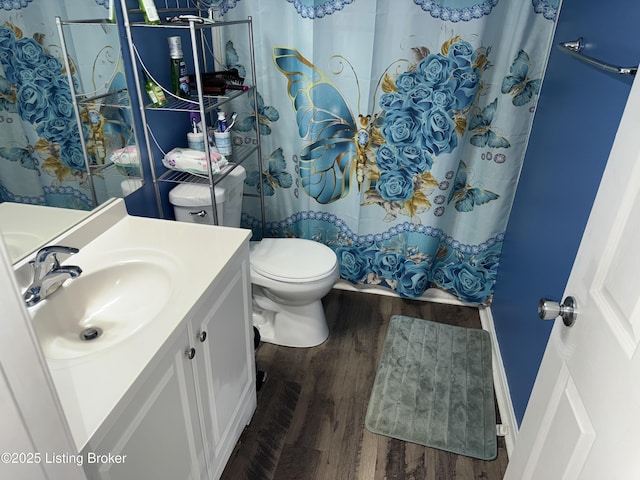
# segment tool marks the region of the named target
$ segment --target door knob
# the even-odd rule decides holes
[[[545,298],[539,300],[538,309],[538,314],[541,319],[546,320],[553,320],[559,316],[562,317],[564,324],[569,327],[573,325],[577,317],[577,304],[575,298],[571,296],[567,296],[562,304]]]

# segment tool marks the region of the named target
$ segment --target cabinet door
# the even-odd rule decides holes
[[[195,383],[191,364],[197,359],[190,360],[185,353],[190,347],[186,324],[179,336],[168,348],[163,348],[165,354],[153,362],[152,370],[131,395],[128,403],[124,406],[119,405],[84,450],[85,470],[89,479],[112,480],[153,479],[188,479],[192,480],[207,479],[207,474],[202,435],[199,422]],[[93,453],[98,454],[123,456],[123,462],[89,463]]]
[[[252,331],[248,255],[240,261],[230,265],[217,284],[211,308],[205,312],[201,320],[194,319],[193,325],[196,338],[206,332],[206,339],[197,345],[196,372],[203,413],[202,426],[208,453],[212,478],[218,478],[232,451],[243,429],[249,421],[255,409],[256,403],[255,380],[255,362]]]

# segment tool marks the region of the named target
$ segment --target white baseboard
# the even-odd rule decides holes
[[[339,279],[333,288],[339,290],[344,290],[365,293],[389,296],[394,297],[401,298],[399,294],[389,288],[372,285],[366,285],[354,284],[343,279]],[[477,306],[476,305],[464,303],[454,296],[444,291],[430,287],[421,297],[413,299],[414,300],[450,304],[450,305]]]
[[[492,362],[493,368],[494,388],[502,425],[506,427],[505,442],[508,455],[511,456],[517,439],[518,431],[518,425],[512,403],[510,392],[495,330],[492,313],[490,307],[480,307],[479,312],[482,326],[490,335],[492,347]]]

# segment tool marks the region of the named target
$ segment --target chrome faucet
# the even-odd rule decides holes
[[[31,284],[24,293],[24,299],[27,306],[29,307],[33,306],[53,293],[68,279],[78,277],[83,271],[77,266],[61,266],[58,258],[58,254],[63,254],[70,255],[78,253],[78,249],[73,247],[59,246],[46,246],[39,250],[36,255],[34,260],[30,262],[33,269],[34,276]]]

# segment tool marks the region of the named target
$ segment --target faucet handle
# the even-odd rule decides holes
[[[43,263],[50,255],[54,255],[54,258],[57,263],[58,260],[55,254],[59,253],[63,253],[69,255],[75,254],[79,252],[78,248],[59,245],[50,245],[42,248],[36,253],[35,261],[39,263]]]
[[[32,265],[34,272],[34,278],[39,279],[51,272],[60,268],[60,263],[58,258],[58,254],[63,253],[63,254],[72,255],[79,252],[79,248],[56,245],[52,245],[50,246],[46,246],[40,249],[37,253],[34,260],[29,263]]]

